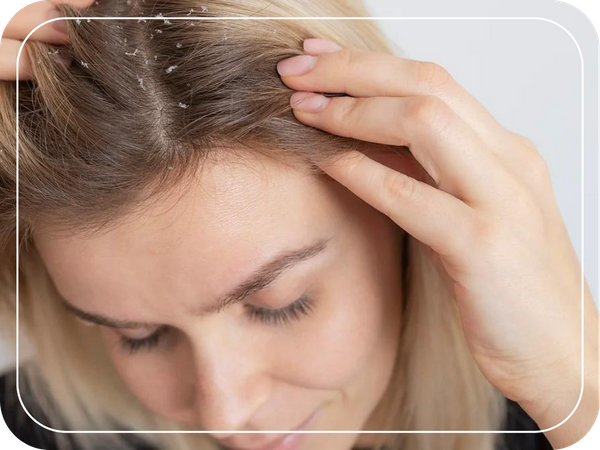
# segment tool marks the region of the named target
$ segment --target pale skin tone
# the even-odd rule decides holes
[[[321,40],[306,40],[304,49],[308,56],[315,56],[314,67],[300,75],[282,74],[282,81],[295,91],[345,93],[352,97],[330,98],[319,112],[300,111],[297,94],[290,100],[297,120],[328,132],[385,145],[408,146],[419,165],[375,162],[363,154],[354,153],[321,168],[333,179],[431,248],[441,271],[456,292],[465,334],[474,358],[483,374],[502,394],[518,402],[543,430],[561,423],[576,406],[581,389],[581,269],[553,195],[547,167],[532,141],[504,128],[439,65],[333,46]],[[555,449],[570,446],[587,434],[598,413],[598,315],[588,287],[584,284],[585,356],[583,395],[576,411],[564,424],[545,433]],[[0,61],[16,59],[15,45],[33,28],[23,24],[38,24],[49,18],[38,13],[26,16],[26,8],[7,26],[0,49]],[[62,39],[59,33],[39,38],[52,42]],[[8,68],[0,78],[13,79],[17,75]],[[29,76],[25,69],[21,78]]]
[[[304,54],[277,65],[284,83],[296,91],[289,100],[299,121],[327,132],[386,145],[407,146],[433,182],[408,176],[355,151],[340,159],[322,167],[324,171],[431,248],[443,272],[456,291],[463,327],[472,354],[483,374],[504,395],[518,402],[543,430],[557,425],[574,410],[581,390],[581,269],[553,194],[547,165],[531,141],[504,128],[439,65],[337,46],[327,40],[304,40]],[[585,322],[585,360],[583,397],[575,413],[563,425],[545,433],[555,449],[572,445],[587,433],[598,415],[598,314],[586,284],[583,295]],[[347,93],[350,97],[327,98],[314,92]]]
[[[34,241],[62,298],[80,310],[123,320],[151,323],[147,327],[116,329],[104,326],[100,329],[113,362],[127,385],[150,411],[194,429],[212,430],[211,435],[230,448],[253,448],[281,437],[276,433],[244,434],[243,430],[292,430],[315,412],[319,414],[310,428],[325,430],[359,430],[369,419],[388,384],[397,350],[401,316],[400,229],[388,218],[325,175],[317,177],[264,160],[246,160],[242,163],[221,163],[204,171],[192,190],[177,202],[168,196],[143,215],[103,235],[87,238],[51,236],[52,230],[39,229]],[[326,238],[326,248],[287,270],[268,287],[219,312],[200,313],[278,254],[300,248]],[[278,309],[287,307],[305,294],[315,302],[311,312],[285,324],[271,324],[251,319],[252,308]],[[348,450],[358,436],[350,434],[309,434],[301,449],[321,448]],[[140,348],[133,354],[119,344],[121,335],[138,340],[153,335],[162,324],[169,328],[156,347]]]

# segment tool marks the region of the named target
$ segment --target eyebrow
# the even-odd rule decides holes
[[[266,288],[277,280],[283,273],[302,262],[315,257],[326,249],[330,238],[323,238],[299,249],[284,251],[252,273],[250,277],[238,285],[230,292],[222,297],[213,305],[189,311],[193,315],[197,316],[219,312],[229,306],[242,302],[245,298]],[[151,328],[159,324],[153,323],[121,320],[98,314],[88,312],[78,308],[61,296],[61,302],[64,307],[78,318],[88,322],[116,329],[128,329]]]

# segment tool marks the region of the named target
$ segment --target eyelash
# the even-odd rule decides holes
[[[246,305],[249,310],[249,318],[254,321],[258,321],[267,325],[275,326],[284,325],[289,326],[293,320],[299,320],[304,316],[309,316],[314,306],[313,302],[308,296],[304,295],[284,308],[276,309],[272,309]],[[142,349],[151,350],[155,348],[160,342],[163,336],[168,333],[169,328],[165,326],[158,328],[152,335],[142,339],[134,339],[123,336],[120,337],[120,344],[123,349],[133,354]]]

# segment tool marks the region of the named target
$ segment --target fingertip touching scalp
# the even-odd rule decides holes
[[[262,19],[244,20],[210,20],[217,16],[242,17],[256,15],[255,2],[217,2],[201,7],[194,0],[173,2],[105,1],[83,10],[67,5],[58,5],[63,15],[77,19],[67,21],[70,45],[60,50],[70,56],[72,63],[68,66],[57,63],[56,50],[38,42],[27,42],[34,64],[34,81],[20,84],[20,195],[21,219],[32,227],[37,219],[71,231],[102,226],[154,196],[190,179],[190,175],[210,159],[240,152],[262,154],[319,172],[314,163],[337,152],[361,147],[361,142],[327,133],[300,123],[293,115],[289,103],[291,91],[281,80],[276,70],[277,61],[301,53],[303,39],[318,35],[340,40],[333,28],[317,22]],[[144,19],[83,20],[87,15],[103,17],[148,17]],[[275,15],[284,15],[287,2],[274,2]],[[346,45],[365,46],[369,43],[355,39]]]
[[[16,265],[16,83],[0,82],[0,310],[3,329],[16,326],[16,275],[19,270],[19,331],[28,335],[38,357],[27,377],[32,385],[48,392],[49,425],[59,429],[84,430],[181,430],[177,425],[146,414],[124,388],[111,365],[104,357],[94,330],[81,328],[59,306],[59,300],[34,245],[26,247],[37,225],[47,225],[70,234],[96,232],[116,224],[167,191],[193,181],[196,171],[224,157],[241,163],[254,154],[268,156],[320,175],[318,162],[349,150],[363,150],[363,142],[336,136],[298,122],[288,104],[292,91],[282,81],[275,67],[282,58],[303,54],[303,39],[315,37],[332,40],[342,46],[391,53],[390,45],[372,20],[281,20],[262,17],[368,17],[368,13],[359,0],[213,0],[98,0],[85,10],[62,4],[57,6],[68,21],[69,45],[57,47],[38,42],[25,43],[31,58],[33,79],[19,82],[19,269]],[[494,430],[503,413],[497,395],[471,360],[460,327],[460,319],[450,292],[444,293],[418,243],[405,235],[404,253],[406,297],[398,365],[384,399],[386,430]],[[381,439],[400,443],[389,448],[415,449],[444,447],[493,450],[494,434],[436,434],[381,434]],[[143,434],[144,440],[162,442],[162,447],[177,450],[212,448],[202,433]],[[118,439],[118,434],[75,433],[78,449],[109,448],[119,450],[132,449],[118,442],[84,445],[97,439]],[[88,17],[117,17],[105,20],[84,19]],[[237,17],[241,20],[219,20],[215,17]],[[57,424],[59,414],[67,424]]]

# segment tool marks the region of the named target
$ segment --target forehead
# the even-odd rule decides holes
[[[85,307],[96,302],[121,302],[129,298],[167,298],[176,292],[178,297],[192,303],[200,296],[210,299],[217,297],[236,281],[242,279],[254,269],[258,263],[285,249],[302,247],[318,237],[331,234],[341,207],[339,187],[325,176],[318,177],[270,160],[257,158],[236,162],[221,162],[202,169],[183,195],[166,195],[139,214],[107,232],[84,238],[76,236],[54,237],[43,229],[33,238],[50,274],[61,294],[70,299],[88,299],[79,305]]]

